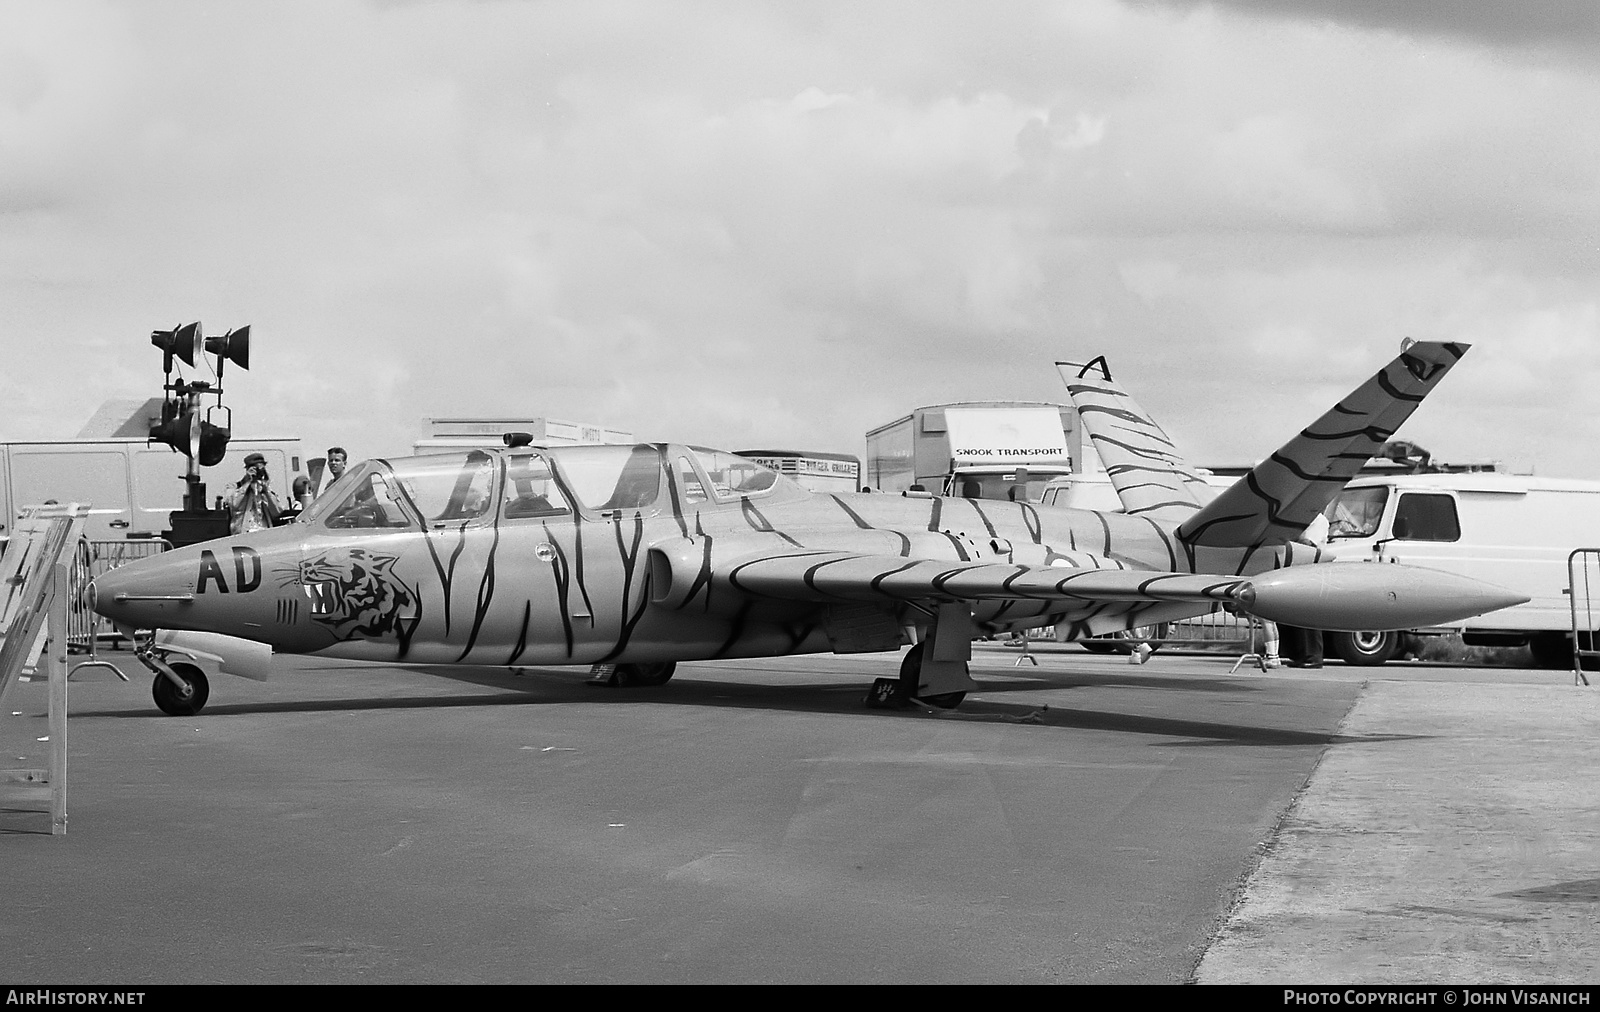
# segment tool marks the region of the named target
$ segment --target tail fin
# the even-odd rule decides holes
[[[1171,440],[1149,416],[1113,379],[1103,356],[1086,363],[1056,362],[1057,368],[1127,513],[1170,522],[1181,521],[1199,511],[1208,483],[1183,461]]]
[[[1188,544],[1216,547],[1245,547],[1286,542],[1299,535],[1412,412],[1470,346],[1465,344],[1431,342],[1407,344],[1401,354],[1316,421],[1179,527],[1178,538]]]

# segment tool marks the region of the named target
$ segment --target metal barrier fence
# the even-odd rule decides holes
[[[1596,641],[1595,630],[1600,629],[1595,606],[1593,590],[1600,586],[1600,548],[1581,548],[1571,552],[1568,557],[1568,593],[1571,616],[1574,684],[1588,685],[1589,681],[1584,671],[1585,659],[1593,661],[1600,659],[1600,650]]]
[[[71,566],[67,640],[69,652],[89,655],[93,660],[100,632],[100,617],[88,607],[83,591],[93,579],[104,573],[136,560],[149,557],[171,549],[171,544],[162,538],[93,541],[81,538]]]
[[[1262,621],[1253,616],[1223,611],[1218,611],[1207,615],[1170,623],[1163,647],[1179,649],[1213,649],[1225,652],[1261,653],[1266,642],[1265,629]]]
[[[1265,629],[1261,620],[1250,616],[1220,610],[1203,616],[1138,628],[1125,633],[1115,633],[1077,641],[1093,652],[1129,652],[1135,645],[1144,644],[1152,647],[1185,650],[1209,650],[1257,654],[1263,651],[1266,641]],[[1048,640],[1054,638],[1054,627],[1046,626],[1027,630],[1021,635],[1027,640]]]

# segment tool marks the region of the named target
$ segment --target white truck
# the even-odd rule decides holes
[[[1568,555],[1575,549],[1600,545],[1600,482],[1543,478],[1495,473],[1444,473],[1357,478],[1328,506],[1329,548],[1341,563],[1401,563],[1453,572],[1490,582],[1530,597],[1527,603],[1467,620],[1447,629],[1416,630],[1420,634],[1459,631],[1468,645],[1509,646],[1528,644],[1539,664],[1561,668],[1572,663],[1572,612],[1568,589]],[[1405,633],[1327,633],[1326,647],[1351,665],[1379,665],[1401,653]]]
[[[168,514],[183,507],[187,459],[169,448],[135,437],[119,438],[0,442],[0,545],[4,540],[21,507],[50,501],[90,503],[92,510],[83,529],[91,541],[160,536],[170,525]],[[266,458],[272,487],[286,503],[294,476],[304,470],[300,442],[297,437],[236,438],[229,442],[226,455],[218,465],[199,469],[213,504],[241,475],[244,456],[257,451]]]
[[[867,432],[866,485],[877,491],[892,493],[924,491],[930,494],[1001,500],[1023,498],[1033,501],[1047,481],[1073,473],[1071,447],[1077,421],[1073,407],[1051,403],[990,401],[940,404],[916,408],[908,415]],[[1019,470],[1023,472],[1030,489],[1016,488]]]
[[[472,448],[503,448],[506,444],[504,438],[507,433],[528,433],[534,445],[622,444],[635,442],[632,432],[609,428],[596,423],[576,422],[543,418],[479,417],[424,418],[427,435],[413,443],[413,453],[418,456]]]

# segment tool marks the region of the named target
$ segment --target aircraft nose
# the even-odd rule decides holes
[[[88,587],[89,603],[96,612],[112,621],[139,628],[171,628],[183,607],[194,601],[195,552],[181,548],[111,570],[95,578]]]

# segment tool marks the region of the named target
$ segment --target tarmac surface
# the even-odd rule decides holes
[[[579,669],[403,668],[278,657],[270,682],[218,678],[202,715],[167,718],[150,702],[149,678],[123,653],[131,684],[86,669],[71,682],[67,835],[51,837],[44,805],[0,806],[0,854],[10,875],[0,934],[0,978],[9,983],[808,983],[1571,982],[1600,978],[1592,952],[1600,904],[1600,807],[1592,781],[1600,705],[1565,672],[1404,666],[1230,672],[1231,656],[1159,653],[1144,667],[1067,646],[1034,649],[1040,665],[1015,666],[1017,652],[981,643],[972,670],[981,688],[956,710],[867,710],[861,701],[872,678],[895,674],[898,658],[881,655],[688,664],[662,689],[587,686]],[[18,684],[0,714],[0,752],[9,768],[45,763],[45,685]]]

